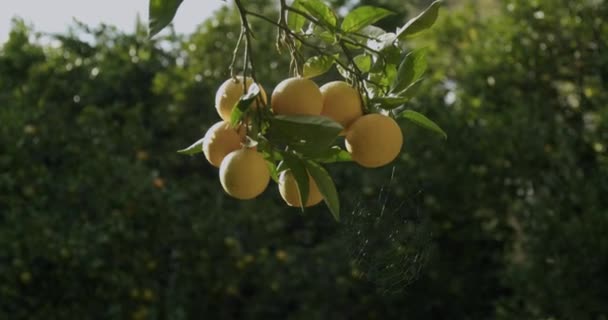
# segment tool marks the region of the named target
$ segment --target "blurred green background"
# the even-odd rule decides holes
[[[228,65],[240,26],[234,10],[219,10],[191,36],[170,35],[149,41],[142,25],[137,32],[126,34],[108,26],[74,26],[72,32],[43,38],[23,22],[15,19],[9,41],[0,48],[0,319],[608,319],[608,23],[608,3],[603,0],[510,0],[506,1],[447,1],[435,28],[412,41],[413,47],[428,46],[430,67],[422,90],[410,107],[431,117],[449,134],[447,142],[407,123],[401,123],[405,138],[402,156],[390,167],[370,171],[346,163],[329,166],[343,201],[343,221],[337,224],[323,205],[303,213],[284,205],[274,184],[258,199],[242,202],[227,197],[221,189],[216,172],[201,156],[185,157],[174,152],[201,137],[207,128],[219,120],[213,105],[215,90],[228,76]],[[287,76],[288,56],[273,54],[275,30],[254,19],[257,76],[268,90]],[[358,2],[332,1],[338,7],[373,3],[401,13],[381,25],[391,30],[422,10],[430,1],[367,0]],[[276,11],[269,1],[257,0],[247,4],[270,16]]]

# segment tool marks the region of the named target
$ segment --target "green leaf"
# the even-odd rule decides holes
[[[372,57],[369,55],[365,54],[361,54],[356,56],[352,59],[357,67],[361,72],[366,73],[370,71],[372,63]]]
[[[340,204],[338,194],[334,182],[329,174],[322,166],[315,162],[311,161],[306,161],[306,167],[309,173],[315,182],[320,192],[323,196],[325,202],[336,221],[340,221]]]
[[[168,25],[173,19],[176,13],[178,8],[183,1],[184,0],[149,0],[149,19],[148,25],[149,33],[149,37],[153,37],[155,35]]]
[[[202,148],[204,141],[205,137],[203,137],[188,147],[177,151],[178,153],[186,155],[192,155],[203,152],[203,148]]]
[[[313,17],[317,19],[321,22],[331,27],[335,27],[337,23],[337,18],[336,16],[329,6],[326,5],[323,1],[319,0],[301,0],[300,2],[301,6],[305,8],[308,13]]]
[[[287,170],[288,169],[286,164],[284,160],[283,160],[281,161],[280,161],[276,168],[277,173],[279,173],[279,174],[283,171]],[[283,157],[283,155],[280,156]]]
[[[403,60],[402,51],[401,49],[395,46],[388,46],[383,49],[381,53],[385,63],[393,64],[398,66],[402,61]]]
[[[396,95],[403,98],[412,99],[417,93],[421,86],[423,79],[418,79],[418,80],[410,85],[404,90],[400,92],[399,91]]]
[[[436,21],[438,16],[438,12],[442,2],[443,1],[439,0],[432,3],[427,9],[417,16],[408,21],[404,26],[397,31],[397,36],[399,40],[403,40],[408,37],[430,28]]]
[[[303,67],[303,77],[310,78],[315,77],[323,74],[330,70],[334,62],[334,56],[322,55],[320,56],[315,56],[308,59],[305,63]]]
[[[406,119],[421,127],[434,132],[440,135],[445,139],[447,139],[447,134],[436,124],[431,120],[422,114],[411,110],[406,110],[399,114],[399,117]]]
[[[260,88],[256,83],[252,83],[249,87],[247,93],[240,98],[233,108],[231,114],[230,119],[230,123],[232,127],[236,127],[243,118],[247,111],[249,107],[255,100],[260,93]]]
[[[371,100],[372,103],[380,108],[387,110],[395,109],[396,108],[402,105],[408,101],[409,101],[409,98],[406,98],[393,95],[392,95],[387,96],[375,97]]]
[[[295,32],[300,32],[304,26],[306,22],[307,21],[305,17],[293,11],[289,11],[287,17],[287,24],[289,28],[290,29]],[[298,10],[303,11],[305,11],[305,9],[301,4],[301,0],[296,0],[292,3],[291,7]]]
[[[267,131],[266,136],[269,140],[275,144],[285,144],[296,147],[299,145],[316,145],[321,148],[330,146],[334,141],[343,128],[340,124],[327,117],[321,116],[299,115],[278,115],[270,119],[270,126]]]
[[[341,66],[342,65],[336,64],[336,68],[341,76],[345,79],[350,79],[351,77],[350,71],[349,71]]]
[[[383,69],[380,71],[371,73],[367,76],[370,80],[382,85],[384,88],[388,88],[392,82],[396,79],[397,73],[397,66],[393,64],[385,64]]]
[[[321,163],[349,162],[352,161],[351,154],[337,146],[335,146],[328,149],[324,149],[323,153],[315,155],[312,160]]]
[[[360,30],[358,33],[367,36],[365,37],[361,37],[365,39],[370,38],[376,38],[386,33],[387,32],[383,29],[379,27],[371,25],[368,25]]]
[[[426,54],[427,50],[424,48],[422,49],[414,50],[407,55],[401,63],[398,69],[397,73],[397,77],[392,87],[391,92],[397,92],[401,91],[405,89],[411,84],[419,79],[424,73],[427,67]]]
[[[384,18],[395,13],[386,9],[378,7],[370,6],[361,6],[348,13],[344,19],[341,26],[342,30],[346,32],[355,32]]]
[[[315,34],[318,38],[327,43],[331,45],[336,43],[336,38],[334,33],[327,31],[322,31],[320,32],[315,32]]]
[[[289,152],[283,153],[284,160],[283,162],[285,166],[292,174],[296,182],[301,202],[301,208],[304,212],[304,206],[308,200],[309,190],[309,178],[308,173],[306,169],[305,163],[299,158],[295,155]]]
[[[372,39],[367,40],[367,46],[377,51],[381,51],[389,47],[393,46],[397,38],[395,33],[384,33]]]

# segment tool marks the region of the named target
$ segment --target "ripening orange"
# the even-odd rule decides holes
[[[225,81],[219,88],[216,93],[215,100],[215,106],[218,113],[224,121],[230,121],[231,114],[234,107],[241,97],[246,91],[244,89],[242,76],[237,76],[235,79],[231,78]],[[266,93],[261,85],[259,84],[260,90],[260,95],[265,104],[267,101]],[[248,90],[253,82],[253,78],[247,77],[246,80],[246,87]],[[254,101],[251,107],[256,108],[262,104],[258,101]]]
[[[231,127],[229,122],[225,121],[220,121],[209,128],[203,139],[203,152],[208,162],[214,166],[219,168],[224,157],[231,152],[241,148],[241,142],[244,137],[244,131],[241,133]]]
[[[280,194],[284,200],[289,206],[296,207],[301,207],[302,203],[297,184],[295,178],[290,170],[288,170],[281,172],[278,183]],[[309,189],[308,198],[305,203],[304,207],[308,207],[313,206],[321,202],[323,197],[318,188],[313,178],[308,174],[309,182]]]
[[[223,188],[228,194],[235,198],[243,200],[252,199],[258,196],[265,190],[269,183],[270,177],[270,171],[262,154],[253,149],[243,148],[232,152],[225,157],[220,166],[220,181]]]
[[[362,116],[351,125],[346,134],[345,142],[347,151],[351,153],[353,161],[364,167],[373,168],[383,166],[393,161],[400,153],[403,142],[402,132],[395,120],[388,116],[374,113]]]
[[[323,98],[320,90],[316,83],[309,79],[298,77],[292,77],[284,80],[277,85],[272,93],[271,102],[272,109],[275,114],[284,115],[320,115],[323,108]]]
[[[323,97],[323,110],[320,114],[328,117],[341,124],[346,129],[356,120],[363,115],[361,99],[358,91],[347,83],[343,81],[335,81],[324,84],[320,89]]]

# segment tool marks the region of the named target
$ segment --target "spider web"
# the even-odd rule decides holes
[[[377,201],[359,201],[353,210],[344,217],[343,237],[350,249],[351,260],[354,268],[361,272],[361,276],[375,284],[378,290],[384,293],[395,293],[400,292],[417,278],[427,259],[431,237],[430,224],[430,218],[420,210],[423,192],[420,188],[411,196],[397,196],[395,192],[395,168],[393,167],[389,183],[380,187]]]

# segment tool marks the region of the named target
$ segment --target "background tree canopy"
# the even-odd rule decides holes
[[[0,319],[460,319],[608,319],[608,92],[608,6],[602,0],[512,0],[466,4],[449,0],[436,27],[412,42],[429,48],[429,72],[417,97],[409,106],[430,116],[450,135],[446,142],[404,122],[404,152],[392,167],[364,171],[350,164],[331,167],[345,207],[343,221],[336,224],[323,206],[302,213],[284,206],[275,187],[256,200],[243,202],[228,199],[217,182],[217,171],[200,157],[183,157],[174,151],[197,138],[217,120],[213,99],[216,88],[229,76],[228,66],[240,26],[235,10],[220,10],[189,37],[171,35],[148,41],[145,28],[128,35],[107,26],[91,27],[76,25],[73,31],[43,42],[30,27],[16,20],[9,39],[0,50]],[[287,76],[289,57],[274,54],[275,29],[254,19],[257,76],[268,89]],[[382,26],[391,29],[429,3],[413,0],[405,13],[400,1],[361,1],[400,12]],[[250,1],[256,10],[272,16],[275,9],[268,1]],[[333,5],[351,8],[356,3],[334,0]],[[402,244],[397,250],[386,244],[397,241]]]

